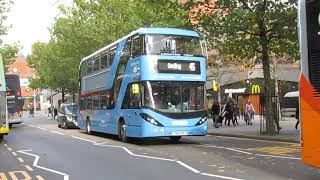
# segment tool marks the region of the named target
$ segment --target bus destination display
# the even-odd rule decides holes
[[[159,60],[158,65],[158,72],[163,73],[172,73],[189,74],[200,74],[200,63],[197,61],[186,61],[168,60]]]

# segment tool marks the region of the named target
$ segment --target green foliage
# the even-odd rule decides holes
[[[6,44],[1,47],[0,48],[0,52],[2,56],[4,63],[5,72],[6,72],[9,66],[17,56],[17,54],[20,48],[20,45],[16,44],[8,45],[10,44]]]
[[[59,6],[62,16],[57,18],[51,30],[51,39],[48,44],[40,43],[34,44],[32,54],[28,59],[29,63],[33,65],[37,71],[38,75],[38,79],[33,80],[30,87],[37,88],[47,88],[59,90],[65,90],[70,93],[75,93],[78,89],[78,67],[81,59],[102,47],[141,27],[154,26],[183,27],[189,26],[188,15],[181,5],[176,2],[169,0],[158,1],[152,0],[142,0],[138,1],[126,0],[121,1],[115,0],[94,0],[90,1],[82,0],[74,0],[74,5],[71,7]]]
[[[266,41],[269,52],[281,57],[288,55],[294,57],[298,57],[297,32],[296,26],[297,12],[297,1],[291,0],[287,1],[277,0],[272,1],[262,0],[236,0],[232,1],[228,0],[219,0],[215,7],[216,12],[210,15],[201,15],[199,26],[214,47],[218,49],[220,53],[236,55],[240,59],[246,59],[257,58],[256,56],[262,53],[263,49],[262,44],[262,37],[267,37]]]

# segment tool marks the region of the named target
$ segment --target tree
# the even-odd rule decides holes
[[[150,26],[159,26],[182,27],[186,26],[189,22],[187,21],[188,15],[181,4],[169,0],[165,0],[160,2],[153,0],[142,0],[138,1],[125,0],[121,1],[115,0],[95,0],[91,1],[81,0],[74,0],[74,5],[70,7],[60,6],[62,16],[57,18],[51,29],[51,38],[49,44],[39,43],[34,44],[32,55],[28,58],[30,64],[33,64],[38,74],[38,78],[31,82],[32,88],[48,88],[58,90],[69,93],[75,93],[78,89],[78,67],[81,60],[88,55],[102,47],[122,37],[132,31],[141,27]]]
[[[216,48],[222,53],[232,55],[240,61],[243,59],[260,59],[263,65],[264,83],[264,95],[266,98],[266,120],[267,134],[274,134],[275,130],[272,108],[272,90],[268,87],[271,87],[270,66],[270,53],[274,53],[278,56],[283,56],[288,54],[294,57],[298,56],[296,24],[297,12],[297,0],[291,0],[286,1],[278,0],[270,1],[266,0],[220,0],[215,3],[211,14],[202,14],[199,18],[198,28],[205,34],[209,41],[214,42]],[[199,3],[205,5],[207,3]]]
[[[0,48],[0,52],[2,56],[4,63],[5,72],[6,72],[9,66],[17,56],[17,54],[20,48],[20,45],[19,45],[16,43],[11,45],[7,44],[6,44],[1,47]]]

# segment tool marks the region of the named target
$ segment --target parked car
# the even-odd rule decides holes
[[[60,106],[57,119],[58,123],[58,127],[61,128],[67,129],[73,127],[71,128],[77,127],[77,105],[72,103],[73,104],[61,104],[61,106]]]
[[[284,106],[281,110],[281,113],[283,117],[295,117],[296,113],[296,109],[297,105],[299,102],[299,92],[297,91],[293,91],[295,92],[289,92],[284,95]]]

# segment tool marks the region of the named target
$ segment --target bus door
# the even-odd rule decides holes
[[[137,118],[136,119],[137,113],[137,109],[140,109],[142,106],[142,89],[143,91],[141,84],[137,83],[133,83],[128,85],[124,99],[123,108],[126,109],[124,113],[124,116],[127,124],[130,125],[138,125]]]

